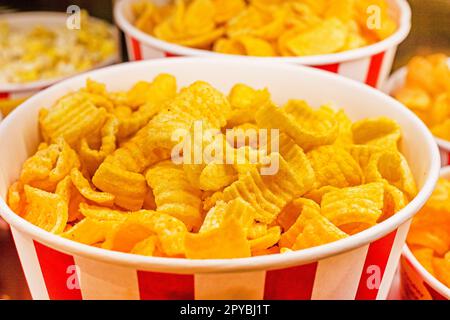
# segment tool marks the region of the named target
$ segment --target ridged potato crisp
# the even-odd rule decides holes
[[[305,101],[291,100],[282,106],[274,104],[268,89],[236,84],[226,95],[204,81],[198,81],[178,90],[175,77],[161,73],[152,82],[140,81],[127,91],[109,92],[105,85],[89,79],[84,88],[67,94],[39,112],[39,122],[42,141],[34,155],[24,162],[19,179],[9,188],[8,201],[10,208],[23,218],[47,231],[78,242],[107,249],[149,256],[203,259],[237,258],[288,252],[312,247],[343,239],[386,220],[407,205],[416,196],[416,185],[406,159],[397,147],[403,135],[396,121],[384,117],[365,119],[354,122],[342,111],[327,105],[314,109]]]

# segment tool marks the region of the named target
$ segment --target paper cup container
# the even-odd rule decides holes
[[[390,37],[373,45],[358,49],[335,54],[304,57],[276,57],[272,58],[242,57],[245,59],[282,62],[286,62],[298,65],[306,65],[333,72],[367,84],[374,87],[378,87],[382,85],[390,72],[398,45],[407,37],[411,28],[411,9],[406,0],[387,0],[390,4],[392,17],[396,19],[399,25],[397,32]],[[131,9],[131,4],[140,0],[122,0],[115,5],[114,13],[116,22],[125,35],[128,54],[130,60],[142,60],[169,57],[185,56],[214,57],[228,58],[236,56],[217,53],[210,51],[189,48],[160,40],[145,33],[134,27],[133,22],[134,18]],[[158,4],[167,3],[167,1],[154,1]]]
[[[400,276],[400,291],[402,299],[413,300],[450,300],[450,288],[443,284],[424,268],[415,257],[410,250],[407,245],[405,245],[401,259]],[[441,177],[450,180],[450,166],[449,166],[441,170]]]
[[[0,106],[5,105],[12,106],[7,109],[11,109],[14,104],[20,104],[25,99],[45,88],[73,75],[67,75],[67,76],[26,83],[0,83]],[[45,26],[50,28],[58,26],[58,27],[65,26],[68,15],[66,13],[54,12],[25,12],[21,13],[14,13],[0,14],[0,22],[6,22],[13,26],[16,26],[22,28],[31,28],[37,24]],[[120,61],[119,54],[119,48],[118,46],[117,53],[96,66],[95,68],[103,67]],[[118,34],[117,29],[110,25],[110,31],[113,35],[119,47]],[[103,21],[93,17],[89,17],[95,21]],[[2,108],[0,108],[0,121],[2,117]]]
[[[30,98],[0,124],[0,213],[11,226],[15,242],[32,295],[36,299],[384,299],[388,292],[405,240],[411,218],[429,198],[439,176],[439,154],[432,136],[421,121],[412,113],[395,100],[367,86],[323,71],[285,64],[245,60],[175,58],[122,64],[84,74],[60,83]],[[43,106],[49,106],[64,94],[83,87],[87,78],[106,83],[109,90],[125,90],[141,79],[149,81],[161,73],[174,74],[181,88],[197,80],[206,81],[225,93],[238,81],[258,88],[265,87],[270,89],[274,101],[281,104],[292,98],[305,99],[314,105],[333,102],[342,107],[354,121],[365,117],[388,116],[398,121],[404,132],[401,149],[409,161],[420,191],[415,199],[394,216],[370,229],[348,238],[322,246],[285,254],[236,259],[208,260],[194,260],[140,256],[110,251],[73,242],[47,232],[29,223],[11,211],[4,201],[8,186],[18,178],[22,164],[36,149],[38,142],[38,110]],[[422,146],[423,152],[417,153],[416,145]]]
[[[395,72],[388,80],[382,88],[384,92],[390,95],[394,93],[396,89],[403,85],[405,81],[407,73],[407,68],[403,67]],[[436,142],[439,147],[441,159],[441,164],[444,168],[444,166],[450,165],[450,141],[445,140],[435,137]],[[450,67],[450,58],[448,61]]]

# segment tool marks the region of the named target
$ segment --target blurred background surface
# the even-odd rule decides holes
[[[450,0],[409,0],[413,11],[413,25],[411,33],[407,40],[400,46],[394,67],[396,69],[406,64],[413,55],[440,52],[450,55]],[[0,225],[0,298],[19,299],[26,299],[30,297],[9,231]],[[87,9],[91,15],[112,22],[113,18],[112,10],[114,1],[109,0],[81,1],[69,0],[22,0],[6,1],[0,0],[0,14],[17,11],[58,11],[65,12],[69,5],[77,5],[83,9]],[[125,61],[127,53],[123,52]]]

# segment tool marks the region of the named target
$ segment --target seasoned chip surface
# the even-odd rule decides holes
[[[147,1],[137,2],[132,5],[134,16],[134,25],[139,29],[157,38],[177,44],[199,49],[211,50],[219,53],[254,56],[305,56],[329,54],[360,48],[385,39],[395,33],[398,27],[388,5],[388,0],[342,0],[338,1],[308,0],[245,1],[241,0],[181,0],[179,1],[169,1],[167,5],[159,6]],[[374,15],[372,11],[374,5],[380,10]]]
[[[407,161],[398,148],[402,134],[398,123],[388,118],[363,119],[354,123],[344,112],[327,105],[316,108],[301,100],[290,100],[283,106],[275,105],[268,88],[253,88],[238,82],[226,95],[204,81],[197,81],[183,88],[177,88],[176,79],[169,74],[161,74],[151,81],[140,81],[125,91],[109,92],[105,85],[89,79],[84,88],[66,95],[40,113],[40,128],[43,140],[34,154],[24,162],[18,181],[12,184],[8,193],[8,205],[20,216],[43,229],[74,241],[111,250],[149,256],[197,259],[224,259],[276,254],[318,246],[349,237],[389,218],[408,204],[418,191]],[[441,275],[447,263],[444,256],[449,246],[441,232],[437,238],[431,229],[417,228],[410,241],[438,252],[443,260],[436,260],[433,266]],[[222,4],[221,16],[211,15],[209,1],[205,0],[189,10],[194,17],[202,9],[212,24],[239,9],[242,3]],[[437,210],[448,207],[437,205],[450,193],[443,184],[431,201]],[[269,24],[262,34],[268,42],[276,34],[277,26]],[[329,11],[348,19],[346,8],[329,7]],[[179,23],[199,27],[196,21],[190,18]],[[238,21],[235,25],[260,23],[256,21]],[[205,34],[210,32],[208,25],[203,25]],[[255,1],[255,6],[263,5],[263,1]],[[424,260],[430,253],[423,251]]]

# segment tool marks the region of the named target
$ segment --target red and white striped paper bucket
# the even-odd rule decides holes
[[[285,62],[301,65],[311,66],[338,74],[367,84],[373,87],[380,88],[390,73],[398,45],[408,36],[411,26],[411,9],[406,0],[388,0],[391,7],[391,15],[398,21],[399,27],[398,31],[388,39],[367,47],[336,54],[305,57],[278,57],[272,58],[238,57],[244,59]],[[139,30],[133,24],[133,15],[131,9],[131,4],[140,0],[122,0],[116,4],[114,12],[117,25],[124,32],[127,46],[129,59],[133,61],[184,56],[233,58],[233,55],[227,55],[204,50],[194,49],[162,41]],[[168,1],[153,1],[160,4]]]
[[[395,91],[397,89],[403,85],[405,81],[407,73],[407,68],[403,67],[392,74],[385,84],[382,89],[386,94],[392,95]],[[438,144],[441,158],[441,163],[442,167],[450,165],[450,141],[445,140],[435,137],[436,143]],[[450,58],[448,61],[450,67]]]
[[[406,244],[401,258],[400,277],[400,294],[403,299],[412,300],[450,300],[450,288],[447,287],[426,270],[413,255]],[[441,170],[441,177],[445,179],[450,179],[450,166],[449,166]]]
[[[32,295],[34,299],[140,299],[144,300],[173,299],[263,299],[271,300],[282,299],[295,300],[328,299],[370,300],[375,299],[386,299],[410,223],[406,223],[395,231],[372,243],[339,255],[305,264],[292,267],[272,270],[261,270],[238,272],[195,273],[181,274],[149,271],[135,267],[117,266],[74,254],[62,252],[32,239],[28,235],[13,228],[12,232]]]
[[[66,26],[67,15],[66,13],[56,12],[17,12],[11,13],[0,14],[0,20],[6,22],[12,26],[23,28],[27,27],[32,28],[38,25],[42,25],[51,28],[56,26],[60,28]],[[15,100],[8,103],[11,104],[17,101],[18,105],[23,100],[44,89],[68,77],[68,76],[26,83],[0,83],[0,104],[8,100]],[[117,49],[117,53],[96,66],[95,68],[103,67],[120,61],[119,54],[119,49]],[[119,45],[117,28],[110,26],[110,30]],[[2,113],[0,109],[0,120],[2,117]],[[98,20],[94,17],[89,18],[91,19]]]
[[[117,65],[72,78],[43,91],[29,99],[0,124],[0,213],[11,226],[15,242],[32,295],[37,299],[274,299],[385,299],[399,260],[411,219],[428,198],[433,190],[439,174],[439,155],[432,136],[421,121],[395,100],[367,86],[326,72],[291,65],[239,60],[180,58],[147,61]],[[314,105],[333,102],[344,109],[353,120],[384,115],[397,120],[404,132],[402,151],[409,160],[420,190],[416,198],[400,212],[382,223],[351,237],[322,246],[294,252],[241,259],[211,260],[196,260],[147,257],[105,250],[80,244],[51,234],[25,221],[10,210],[4,201],[8,187],[19,175],[23,161],[34,152],[39,141],[38,130],[38,111],[43,106],[48,106],[66,93],[83,87],[87,78],[106,83],[110,90],[127,89],[140,80],[150,80],[160,73],[174,74],[181,88],[198,80],[206,81],[225,93],[238,81],[257,88],[266,87],[271,91],[274,101],[280,104],[291,98],[305,99]],[[420,145],[425,151],[417,154],[415,144]]]

